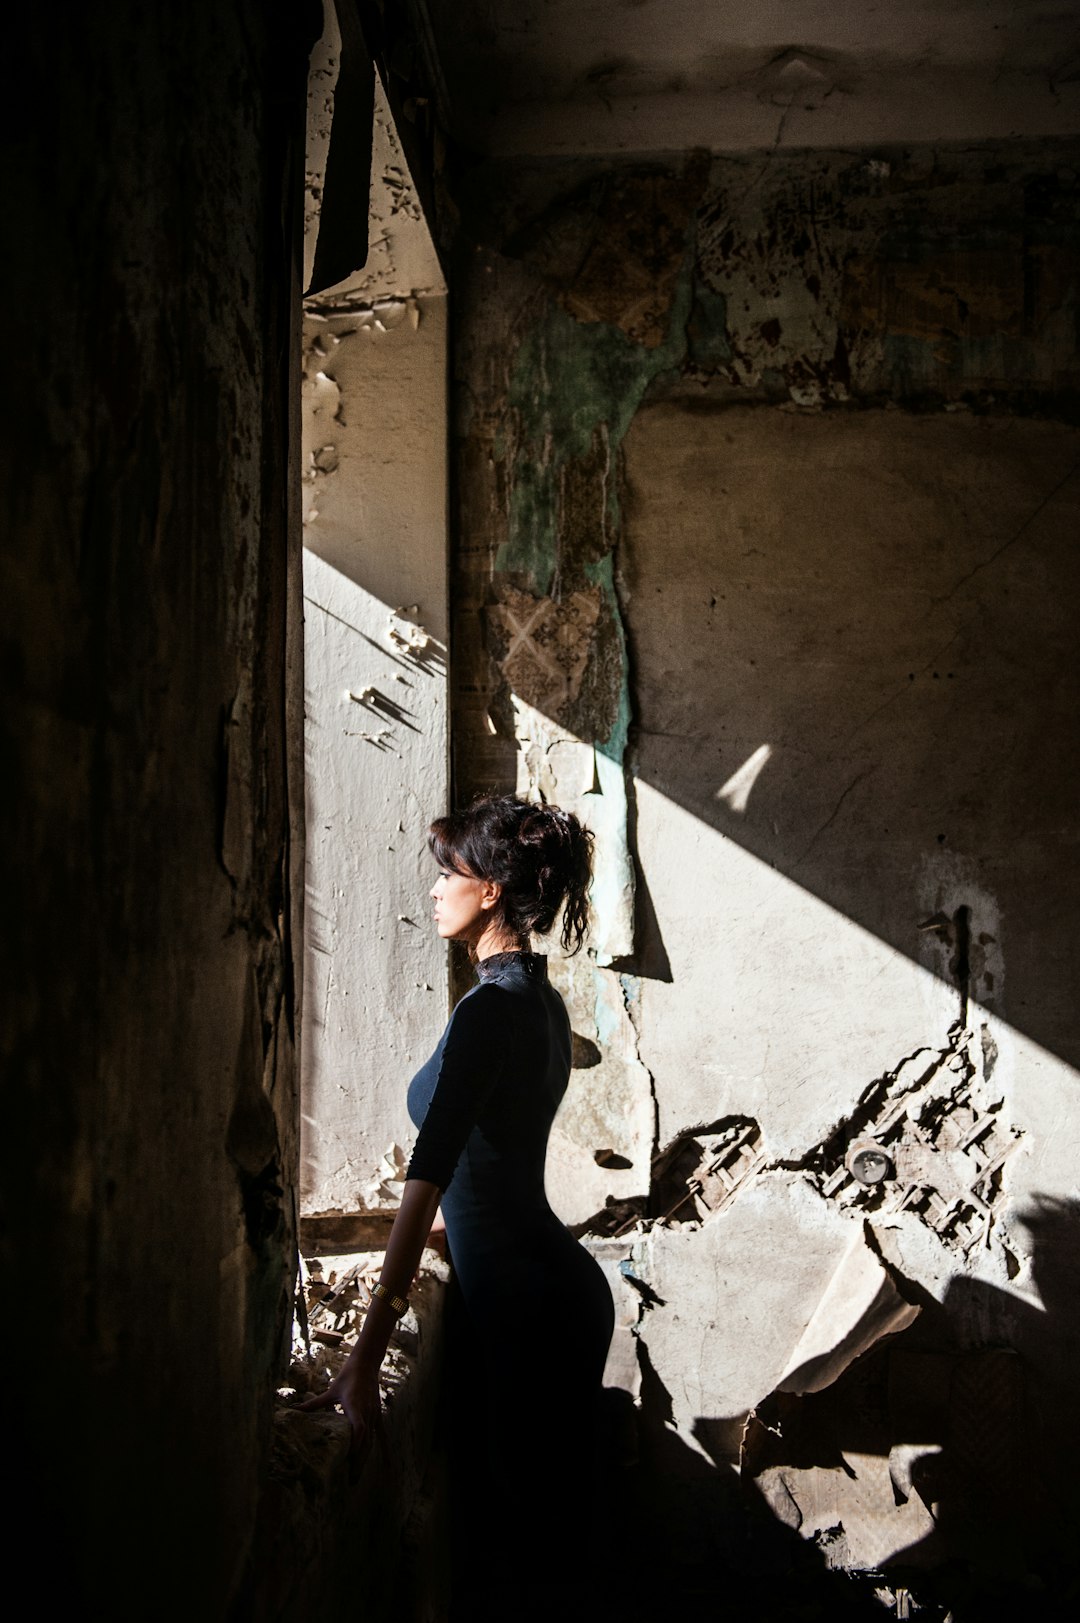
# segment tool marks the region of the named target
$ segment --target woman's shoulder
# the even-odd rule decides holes
[[[478,982],[463,996],[452,1012],[449,1024],[451,1028],[462,1028],[501,1022],[511,1014],[512,997],[507,988],[497,981]]]

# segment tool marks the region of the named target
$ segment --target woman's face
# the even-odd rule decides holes
[[[492,921],[492,910],[499,893],[499,887],[491,881],[443,869],[439,874],[430,894],[435,904],[434,918],[439,936],[445,939],[476,943]]]

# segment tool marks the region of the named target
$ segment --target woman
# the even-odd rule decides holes
[[[556,1600],[564,1614],[573,1599],[565,1570],[574,1557],[596,1465],[597,1400],[613,1325],[613,1303],[603,1273],[552,1212],[544,1191],[544,1160],[551,1123],[569,1081],[571,1030],[562,1000],[547,980],[547,959],[530,951],[531,937],[549,932],[562,910],[564,950],[579,951],[587,929],[592,836],[571,813],[493,795],[432,824],[428,840],[441,872],[431,892],[438,935],[467,944],[477,981],[457,1006],[434,1053],[409,1086],[409,1109],[420,1130],[382,1269],[359,1340],[342,1371],[310,1408],[340,1403],[353,1427],[353,1448],[366,1447],[379,1413],[378,1371],[441,1202],[459,1299],[448,1315],[452,1489],[455,1541],[455,1612],[539,1614]]]

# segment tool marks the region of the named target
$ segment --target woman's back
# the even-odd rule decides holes
[[[464,1294],[473,1312],[500,1311],[524,1294],[544,1289],[547,1270],[565,1268],[569,1253],[580,1249],[550,1209],[544,1187],[544,1165],[551,1124],[568,1085],[571,1057],[570,1026],[562,1000],[548,982],[546,958],[528,952],[495,954],[478,964],[478,983],[459,1004],[434,1054],[413,1080],[409,1090],[409,1112],[422,1127],[409,1175],[428,1177],[444,1186],[442,1205],[451,1255]]]

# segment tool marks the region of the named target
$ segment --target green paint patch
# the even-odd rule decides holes
[[[618,329],[604,323],[579,323],[552,299],[524,337],[513,360],[508,395],[516,429],[512,463],[509,536],[496,558],[496,569],[524,573],[534,593],[547,595],[559,560],[559,477],[568,460],[588,458],[597,429],[603,425],[613,461],[649,386],[658,376],[679,366],[687,349],[685,331],[690,303],[689,263],[680,277],[664,343],[651,349],[634,342]],[[618,511],[613,479],[608,490],[609,514],[617,534]]]
[[[615,587],[611,549],[620,534],[621,518],[616,471],[621,444],[650,385],[665,373],[678,369],[685,357],[692,299],[691,256],[688,252],[679,277],[663,344],[648,348],[609,323],[577,321],[552,297],[521,341],[512,362],[508,392],[513,425],[501,443],[504,457],[510,452],[509,533],[495,560],[495,569],[521,577],[535,596],[549,595],[557,577],[565,581],[575,570],[602,589],[616,629],[621,676],[616,713],[607,736],[595,741],[607,756],[621,762],[628,735],[630,707],[625,634]],[[596,535],[574,536],[572,557],[566,556],[570,538],[564,534],[563,494],[580,465],[595,463],[598,440],[607,446],[607,472],[596,472],[603,496],[596,509]]]
[[[613,610],[612,619],[618,644],[620,667],[622,674],[615,717],[607,737],[595,741],[598,748],[615,761],[621,761],[625,751],[631,719],[626,636],[618,602],[614,579],[614,556],[609,552],[605,557],[587,567],[586,572],[591,582],[599,586]]]

